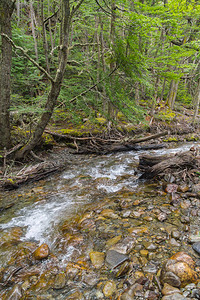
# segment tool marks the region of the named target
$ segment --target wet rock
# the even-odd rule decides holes
[[[140,250],[140,255],[143,257],[147,257],[149,252],[148,250]]]
[[[106,256],[106,265],[110,268],[112,269],[115,268],[121,264],[125,261],[129,259],[130,258],[126,255],[121,253],[114,250],[108,250]]]
[[[43,244],[37,248],[33,253],[33,257],[37,260],[41,260],[48,257],[50,253],[50,250],[47,244]]]
[[[191,292],[191,298],[193,298],[200,299],[200,289],[195,288],[195,290],[194,288]]]
[[[135,234],[140,235],[147,232],[148,230],[148,228],[143,226],[140,226],[138,227],[129,228],[128,230],[130,234],[131,233]]]
[[[10,291],[8,295],[5,299],[6,300],[17,300],[21,298],[22,296],[22,290],[20,286],[19,285],[15,285],[11,291]]]
[[[162,212],[158,214],[157,219],[162,222],[166,220],[167,218],[167,214],[166,214]]]
[[[180,206],[182,209],[187,209],[191,206],[191,202],[188,200],[184,200],[186,201],[181,201]]]
[[[64,288],[66,284],[66,279],[64,271],[63,273],[60,273],[56,275],[54,285],[54,289],[60,289]]]
[[[173,230],[171,234],[173,238],[178,239],[180,238],[180,232],[176,230]]]
[[[146,265],[143,269],[143,270],[145,273],[149,273],[156,274],[157,272],[157,267],[153,264],[150,264]]]
[[[107,247],[110,247],[114,245],[120,241],[122,237],[120,234],[119,236],[115,236],[115,237],[107,241],[106,244]]]
[[[196,267],[195,266],[195,262],[192,258],[191,256],[186,253],[182,251],[181,252],[177,252],[177,253],[170,257],[170,259],[178,261],[182,261],[186,263],[192,268]]]
[[[194,265],[193,260],[190,256],[183,252],[179,252],[171,257],[163,266],[161,271],[161,275],[160,277],[162,284],[167,283],[173,286],[178,287],[183,287],[190,283],[193,283],[197,281],[198,277],[197,273],[193,270]]]
[[[178,188],[178,185],[176,184],[167,184],[165,188],[165,192],[168,193],[173,193],[177,192]]]
[[[189,189],[189,187],[187,185],[183,184],[184,185],[179,185],[178,188],[178,192],[180,192],[184,193],[188,191]]]
[[[195,250],[200,256],[200,242],[197,242],[192,245],[193,250]]]
[[[6,246],[15,245],[19,243],[21,238],[23,234],[23,229],[19,227],[14,227],[10,229],[5,231],[0,232],[0,246]]]
[[[181,246],[181,244],[177,242],[174,238],[171,238],[169,242],[172,246],[179,247]]]
[[[131,267],[130,263],[126,261],[126,262],[123,263],[120,267],[117,273],[116,272],[116,277],[119,278],[123,277],[127,272],[130,272],[128,271],[132,268]]]
[[[130,300],[135,299],[135,296],[138,291],[140,292],[143,291],[143,285],[136,283],[133,285],[126,291],[121,295],[120,300]]]
[[[103,292],[105,296],[106,297],[110,297],[115,293],[116,289],[116,284],[112,281],[107,281],[104,286],[103,291]]]
[[[195,193],[200,194],[200,183],[196,184],[195,183],[192,187],[192,192]]]
[[[136,240],[134,236],[130,235],[125,238],[120,242],[110,248],[109,250],[114,250],[118,252],[123,254],[127,254],[132,250],[135,245],[135,242]]]
[[[178,293],[174,293],[176,294],[168,295],[165,296],[161,299],[164,300],[187,300],[188,299],[189,300],[189,298],[187,298],[182,295]]]
[[[181,293],[181,291],[177,288],[174,287],[166,283],[165,283],[163,288],[162,290],[162,294],[165,295],[171,295],[177,293]]]
[[[145,299],[151,300],[155,300],[159,299],[159,294],[154,291],[149,290],[147,291],[146,292],[144,296],[145,296]]]
[[[99,279],[98,278],[97,274],[94,272],[88,272],[84,270],[82,273],[82,281],[86,284],[92,287],[92,286],[96,285]]]
[[[66,297],[65,300],[84,300],[83,294],[79,291],[75,291],[77,292],[74,292]]]
[[[98,269],[102,267],[104,263],[105,253],[101,252],[99,252],[91,251],[89,255],[92,263],[94,267]]]
[[[155,250],[158,248],[157,245],[156,245],[151,242],[143,242],[144,247],[148,250],[152,250],[150,251]]]
[[[109,209],[105,209],[101,212],[101,216],[115,219],[119,219],[120,217],[113,211],[115,210]]]

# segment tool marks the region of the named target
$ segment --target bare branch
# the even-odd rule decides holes
[[[11,44],[13,47],[14,48],[21,51],[27,59],[33,63],[42,73],[44,73],[51,82],[54,82],[54,80],[48,72],[42,67],[33,59],[27,54],[26,50],[19,46],[15,45],[14,41],[5,34],[3,33],[0,34],[7,39]]]
[[[55,13],[48,17],[43,21],[44,24],[52,18],[57,15],[57,14],[59,10],[59,8]]]

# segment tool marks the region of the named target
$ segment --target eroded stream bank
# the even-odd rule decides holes
[[[198,240],[199,230],[200,201],[196,194],[191,194],[191,187],[187,190],[179,189],[176,202],[172,201],[171,194],[163,191],[162,184],[153,184],[137,181],[138,175],[136,171],[139,155],[146,152],[137,152],[133,152],[97,157],[78,157],[75,163],[71,164],[65,172],[31,186],[24,187],[16,191],[2,194],[1,199],[7,209],[2,211],[0,217],[1,229],[0,236],[1,290],[0,294],[3,299],[118,299],[126,300],[133,299],[162,299],[159,281],[159,271],[165,260],[178,251],[184,251],[189,254],[195,259],[197,272],[200,263],[198,254],[192,250],[190,241],[191,237]],[[48,244],[50,253],[46,259],[40,259],[33,253],[42,242]],[[194,144],[188,144],[175,149],[150,151],[149,153],[157,155],[188,150]],[[198,299],[198,284],[184,288],[185,296]]]

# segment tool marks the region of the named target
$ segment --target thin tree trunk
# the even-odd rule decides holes
[[[199,78],[198,83],[195,95],[194,102],[194,111],[193,120],[193,124],[194,124],[199,111],[200,97],[200,80]]]
[[[49,67],[48,51],[48,46],[47,42],[46,31],[44,21],[44,7],[43,0],[41,0],[41,17],[42,27],[43,43],[44,50],[45,54],[46,68],[49,73],[49,69],[50,71]]]
[[[72,11],[70,14],[70,0],[63,0],[62,5],[63,16],[61,25],[62,31],[62,36],[59,40],[63,42],[60,45],[59,64],[54,81],[51,81],[51,86],[45,107],[45,110],[40,119],[31,138],[25,146],[19,150],[16,154],[16,159],[21,159],[25,157],[39,142],[41,138],[45,128],[47,125],[51,117],[59,95],[62,83],[67,62],[68,55],[69,39],[70,28],[71,20],[73,15],[83,2],[85,0],[80,0],[76,7],[72,9]]]
[[[36,59],[37,63],[39,59],[38,58],[38,53],[37,40],[35,30],[35,26],[34,22],[35,24],[34,19],[35,19],[34,14],[35,14],[34,11],[33,4],[32,0],[30,0],[30,9],[31,25],[32,35],[34,40],[35,52]]]
[[[2,36],[1,52],[0,73],[0,149],[7,148],[11,148],[10,124],[9,112],[10,104],[10,96],[11,84],[10,80],[11,74],[12,52],[12,47],[6,38]],[[14,8],[14,2],[6,0],[0,0],[0,28],[1,32],[11,37],[12,33],[11,22],[11,18]]]
[[[171,109],[175,108],[174,107],[175,102],[177,94],[179,82],[179,80],[172,80],[170,87],[170,89],[168,97],[168,104]]]

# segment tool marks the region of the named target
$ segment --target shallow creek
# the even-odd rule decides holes
[[[22,261],[26,255],[24,249],[31,253],[42,243],[47,243],[50,249],[51,255],[47,260],[36,264],[37,270],[29,271],[29,269],[17,273],[10,279],[11,283],[2,288],[0,295],[5,300],[13,286],[12,280],[20,286],[24,284],[22,289],[23,299],[108,299],[117,299],[119,291],[123,291],[123,285],[117,277],[106,267],[95,269],[90,260],[89,253],[95,251],[105,253],[110,247],[122,243],[131,234],[134,238],[134,248],[131,253],[132,261],[139,265],[136,269],[140,272],[153,274],[158,271],[160,263],[171,254],[181,250],[193,251],[185,240],[189,230],[197,231],[199,223],[199,216],[188,227],[187,222],[180,222],[181,217],[188,216],[189,205],[184,212],[184,205],[176,207],[170,207],[170,196],[162,191],[161,185],[138,181],[137,167],[139,156],[147,151],[132,151],[127,153],[121,153],[97,157],[93,156],[87,157],[78,156],[76,160],[66,168],[64,172],[11,192],[5,192],[0,194],[1,203],[5,209],[0,212],[0,270],[16,263],[17,258]],[[42,274],[57,267],[53,278],[64,271],[66,283],[60,285],[53,280],[41,279]],[[148,151],[149,155],[159,155],[189,150],[193,144],[188,143],[177,148]],[[104,283],[110,280],[115,281],[115,291],[108,296],[103,290]],[[69,269],[69,262],[79,265],[73,268],[78,270],[74,277],[67,273]],[[92,277],[100,278],[93,285]],[[30,263],[30,270],[36,267]],[[192,203],[193,207],[198,206],[198,203]],[[183,209],[183,216],[178,212]],[[69,297],[75,292],[74,298]]]

